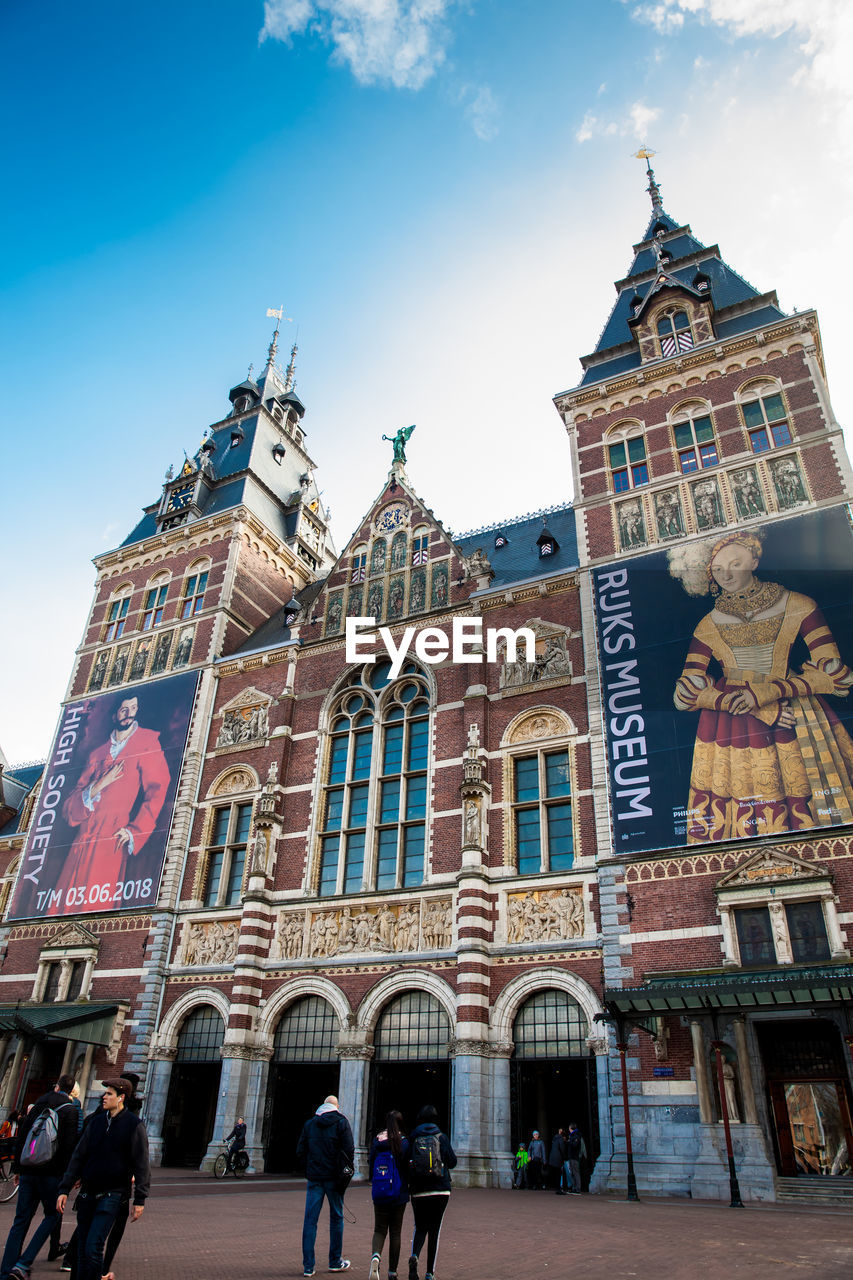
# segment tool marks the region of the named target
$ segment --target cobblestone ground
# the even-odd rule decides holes
[[[636,1203],[596,1196],[560,1197],[547,1193],[457,1189],[453,1194],[445,1219],[436,1274],[438,1280],[545,1280],[573,1276],[588,1280],[621,1280],[622,1276],[656,1280],[701,1280],[705,1277],[749,1276],[753,1280],[801,1277],[805,1280],[849,1280],[853,1273],[853,1224],[849,1210],[754,1206],[736,1211],[718,1203],[648,1200]],[[176,1280],[196,1276],[211,1280],[289,1280],[302,1274],[300,1246],[304,1191],[303,1182],[260,1178],[221,1183],[194,1172],[155,1169],[151,1200],[140,1222],[129,1226],[115,1265],[117,1280]],[[347,1193],[344,1256],[351,1258],[353,1279],[367,1280],[373,1220],[369,1188],[356,1185]],[[325,1208],[317,1240],[318,1279],[326,1274],[328,1220]],[[34,1267],[33,1280],[62,1279],[58,1263],[47,1263],[44,1252]],[[0,1229],[5,1233],[12,1218],[14,1202],[0,1206]],[[408,1214],[404,1224],[404,1258],[412,1219]]]

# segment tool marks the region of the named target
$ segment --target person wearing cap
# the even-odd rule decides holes
[[[78,1226],[78,1255],[77,1280],[99,1280],[103,1274],[104,1246],[113,1224],[132,1194],[133,1204],[129,1217],[134,1223],[142,1214],[151,1183],[147,1133],[141,1119],[125,1105],[133,1094],[133,1084],[126,1078],[116,1077],[103,1080],[104,1095],[101,1110],[90,1118],[74,1151],[67,1169],[59,1184],[58,1211],[64,1213],[69,1192],[78,1180],[82,1185],[76,1203]]]

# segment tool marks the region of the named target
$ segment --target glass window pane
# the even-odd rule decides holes
[[[332,1007],[320,997],[310,996],[295,1002],[283,1015],[275,1032],[273,1061],[279,1062],[310,1063],[337,1063],[337,1046],[340,1036],[340,1025]]]
[[[391,829],[383,829],[379,831],[377,866],[377,889],[383,889],[396,887],[397,873],[397,851],[398,829],[395,827]]]
[[[687,328],[689,323],[686,313],[679,311],[673,316],[673,323],[676,330]]]
[[[235,833],[233,838],[239,842],[247,842],[251,821],[252,805],[248,803],[238,806],[237,817],[235,825]]]
[[[340,830],[343,814],[344,790],[340,788],[329,792],[327,796],[327,802],[325,826],[327,830]]]
[[[364,707],[364,697],[360,695],[354,695],[347,699],[343,707],[349,715],[353,715]]]
[[[627,460],[626,449],[624,442],[620,442],[609,446],[609,452],[610,466],[613,468],[620,468],[625,466]]]
[[[368,802],[368,786],[364,784],[352,788],[350,796],[350,809],[348,827],[362,827],[366,825]]]
[[[389,682],[389,675],[392,665],[390,661],[384,661],[375,664],[369,678],[369,683],[373,689],[379,690],[385,687]]]
[[[635,486],[647,484],[649,479],[648,469],[645,463],[632,466],[632,478]]]
[[[209,860],[206,891],[204,901],[206,906],[215,905],[218,895],[224,855],[224,850],[218,850],[211,855]]]
[[[405,819],[411,819],[425,817],[426,809],[426,774],[409,778],[407,786]]]
[[[538,807],[534,808],[518,810],[516,814],[516,831],[519,872],[525,874],[538,872],[541,868],[540,816]]]
[[[621,492],[628,490],[630,487],[629,479],[627,471],[621,471],[619,472],[614,472],[613,479],[614,491]]]
[[[664,337],[672,332],[670,317],[664,316],[659,319],[657,326],[657,331],[659,336]]]
[[[319,887],[320,895],[333,894],[336,890],[338,861],[339,855],[339,841],[340,837],[336,835],[323,838],[322,842]]]
[[[383,1010],[377,1023],[374,1039],[377,1060],[426,1062],[447,1059],[450,1037],[450,1025],[447,1016],[434,996],[422,991],[411,991],[399,996],[388,1003]]]
[[[403,733],[403,726],[394,724],[386,729],[385,734],[383,769],[383,774],[398,773],[402,767]]]
[[[734,914],[742,964],[774,964],[776,960],[768,907],[755,907],[735,910]]]
[[[219,1013],[211,1006],[205,1005],[189,1014],[184,1023],[178,1036],[176,1062],[221,1062],[220,1048],[224,1035],[224,1023]]]
[[[354,744],[352,778],[357,779],[369,777],[372,748],[372,730],[361,730],[354,735]]]
[[[515,1018],[512,1033],[516,1056],[520,1058],[549,1058],[586,1057],[589,1051],[586,1041],[589,1031],[587,1020],[580,1007],[567,993],[551,989],[537,993],[524,1003]]]
[[[760,402],[756,401],[755,402],[747,403],[742,406],[745,421],[748,428],[752,428],[762,426],[764,421],[761,408]]]
[[[789,444],[792,438],[788,426],[787,422],[783,421],[775,424],[772,428],[772,432],[774,443],[778,446]]]
[[[364,862],[365,832],[357,832],[346,837],[346,848],[344,882],[344,892],[354,892],[360,890],[362,886]]]
[[[713,429],[710,417],[695,418],[694,427],[697,442],[702,443],[713,440]]]
[[[677,448],[684,448],[693,445],[693,437],[690,423],[676,425],[674,429],[674,437]]]
[[[424,826],[419,824],[405,828],[404,833],[403,886],[410,886],[419,884],[423,881],[424,867]]]
[[[409,683],[399,693],[400,700],[404,703],[410,702],[414,699],[418,692],[418,685]]]
[[[546,754],[545,759],[546,785],[546,795],[550,797],[567,796],[571,794],[571,784],[568,751],[563,751]]]
[[[226,889],[226,905],[234,905],[240,901],[241,889],[245,864],[246,850],[244,846],[233,850],[230,863],[228,881]]]
[[[646,452],[644,440],[642,436],[633,438],[628,441],[628,454],[630,462],[635,463],[645,460]]]
[[[330,755],[329,782],[334,783],[343,782],[346,777],[346,765],[348,741],[348,737],[342,736],[332,739]]]
[[[408,758],[408,769],[425,769],[427,764],[428,740],[428,721],[420,720],[410,723]]]
[[[698,470],[698,466],[695,451],[691,449],[680,455],[681,473],[687,474]]]
[[[769,422],[773,422],[785,418],[785,411],[782,396],[775,394],[763,398],[764,409]]]
[[[716,465],[718,461],[716,446],[713,443],[700,446],[700,453],[703,467]]]
[[[770,449],[770,441],[766,429],[763,428],[752,432],[750,436],[753,453],[759,453]]]
[[[547,809],[549,865],[551,870],[566,870],[571,867],[573,855],[573,837],[571,805],[565,803],[551,806]]]
[[[380,822],[396,822],[399,816],[400,784],[399,778],[381,783],[380,802]]]
[[[786,904],[786,913],[794,962],[816,962],[830,959],[830,953],[823,911],[819,901]]]
[[[538,800],[539,796],[539,779],[538,760],[537,756],[519,758],[515,759],[515,801],[520,802]]]
[[[219,808],[216,811],[212,843],[215,845],[224,845],[227,839],[228,824],[230,815],[230,808]]]
[[[406,714],[401,706],[392,706],[387,713],[387,720],[392,721],[402,720]]]

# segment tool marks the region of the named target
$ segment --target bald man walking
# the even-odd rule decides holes
[[[349,1122],[339,1110],[338,1099],[330,1095],[304,1125],[297,1147],[297,1158],[306,1165],[307,1188],[302,1240],[303,1276],[310,1277],[315,1275],[315,1246],[318,1222],[324,1198],[328,1198],[330,1220],[329,1270],[333,1272],[349,1270],[350,1261],[342,1257],[343,1231],[343,1192],[340,1187],[342,1172],[345,1164],[352,1168],[354,1152],[354,1139]]]

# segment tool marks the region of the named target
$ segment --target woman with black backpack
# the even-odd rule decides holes
[[[394,1110],[387,1112],[384,1129],[374,1137],[369,1154],[369,1163],[374,1211],[374,1228],[369,1280],[379,1280],[380,1258],[386,1235],[389,1240],[389,1280],[396,1280],[401,1243],[402,1220],[409,1197],[406,1179],[409,1149],[409,1144],[401,1130],[402,1114]]]
[[[418,1280],[418,1262],[423,1243],[427,1241],[427,1269],[424,1280],[433,1280],[442,1219],[449,1200],[451,1185],[450,1170],[456,1166],[457,1158],[447,1137],[437,1126],[438,1113],[434,1107],[429,1105],[422,1108],[417,1118],[417,1125],[410,1135],[409,1184],[415,1224],[409,1268],[409,1280]]]

